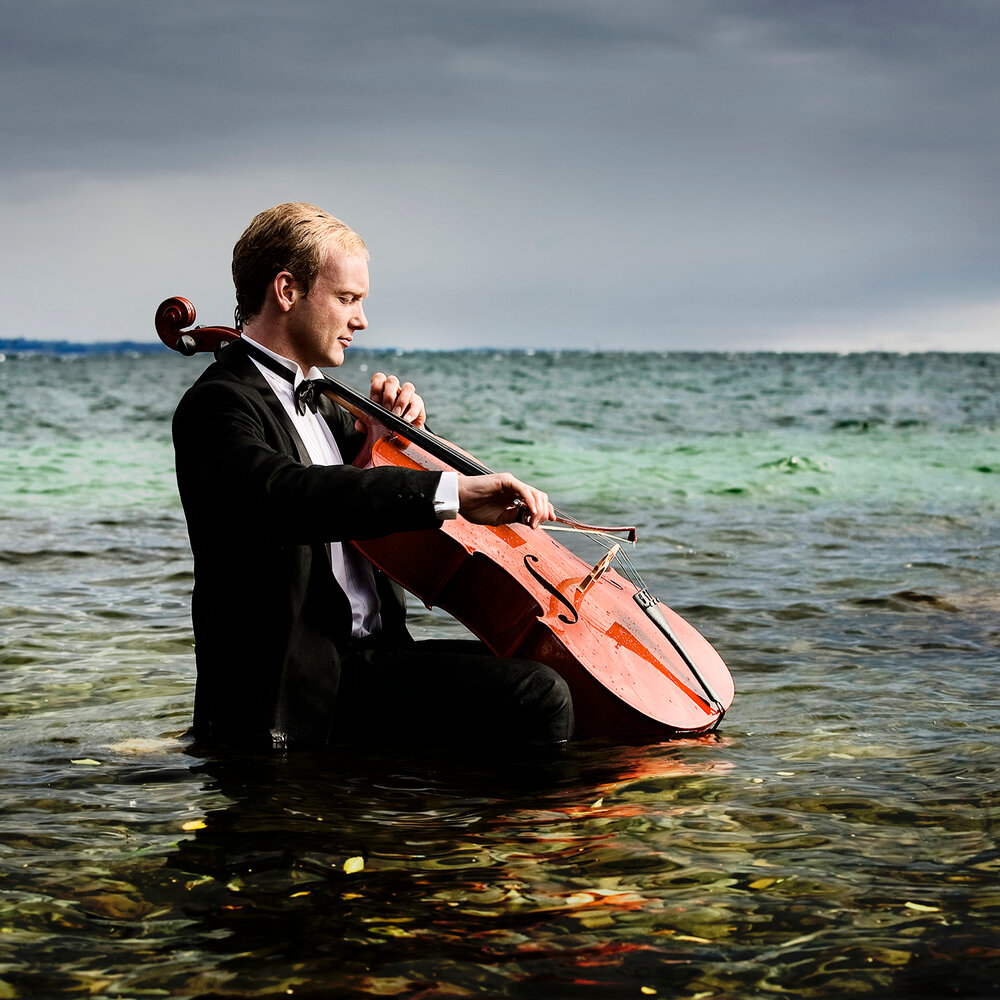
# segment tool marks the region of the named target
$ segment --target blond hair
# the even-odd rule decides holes
[[[238,327],[259,313],[263,305],[267,287],[277,274],[287,270],[299,281],[306,294],[315,280],[328,251],[346,256],[370,256],[360,236],[344,223],[316,206],[308,203],[293,202],[276,205],[256,215],[234,247],[232,269],[237,301],[236,319]]]

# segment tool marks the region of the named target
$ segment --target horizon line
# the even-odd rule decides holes
[[[843,356],[869,354],[900,355],[993,355],[1000,351],[978,348],[961,349],[919,348],[912,349],[877,347],[858,349],[752,348],[652,348],[520,347],[485,346],[450,348],[406,348],[395,346],[375,347],[351,347],[351,356],[393,354],[397,355],[428,354],[496,353],[525,355],[548,354],[596,355],[603,354],[692,354],[745,355],[750,354]],[[153,354],[163,352],[176,353],[159,341],[83,341],[18,338],[0,338],[0,351],[16,354],[81,355],[92,354],[126,354],[130,353]]]

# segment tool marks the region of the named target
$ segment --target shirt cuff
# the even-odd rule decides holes
[[[433,500],[436,517],[441,520],[457,518],[459,510],[458,487],[458,474],[454,471],[443,471]]]

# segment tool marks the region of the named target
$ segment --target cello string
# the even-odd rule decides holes
[[[328,378],[314,381],[341,405],[350,402],[358,409],[383,421],[383,424],[420,444],[433,440],[438,456],[459,470],[464,468],[467,474],[489,474],[491,470],[469,455],[459,451],[449,442],[425,428],[418,428],[405,424],[401,419],[364,396],[352,387]],[[557,509],[553,510],[566,529],[586,534],[607,551],[620,542],[606,531],[582,523]],[[624,575],[638,590],[646,590],[645,584],[626,553],[620,547],[617,556]],[[630,540],[635,545],[635,529],[620,529],[630,531]]]
[[[646,585],[624,548],[620,547],[616,557],[623,575],[639,590],[646,590]],[[597,545],[608,551],[616,544],[621,545],[621,541],[604,532],[595,531],[575,521],[576,526],[563,530],[572,530],[592,538]],[[573,519],[565,516],[557,507],[556,512],[566,522],[573,524]]]
[[[466,474],[490,474],[491,470],[472,456],[459,450],[447,440],[439,437],[426,427],[415,427],[379,404],[364,396],[352,387],[329,378],[311,380],[311,384],[318,386],[327,396],[357,415],[357,409],[379,421],[386,429],[411,441],[447,463],[458,472]],[[627,534],[629,542],[635,540],[635,527],[610,527],[586,525],[560,511],[555,511],[558,521],[570,527],[587,532],[622,532]],[[522,506],[521,501],[516,501],[517,506]]]

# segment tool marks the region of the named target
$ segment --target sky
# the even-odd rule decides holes
[[[155,339],[152,318],[160,300],[179,293],[195,302],[200,324],[230,324],[234,302],[229,268],[233,244],[256,212],[284,200],[316,202],[360,232],[371,250],[370,327],[355,343],[404,349],[511,348],[691,350],[996,350],[1000,345],[1000,2],[994,0],[172,0],[7,0],[0,49],[0,245],[4,319],[0,336],[90,341]]]

